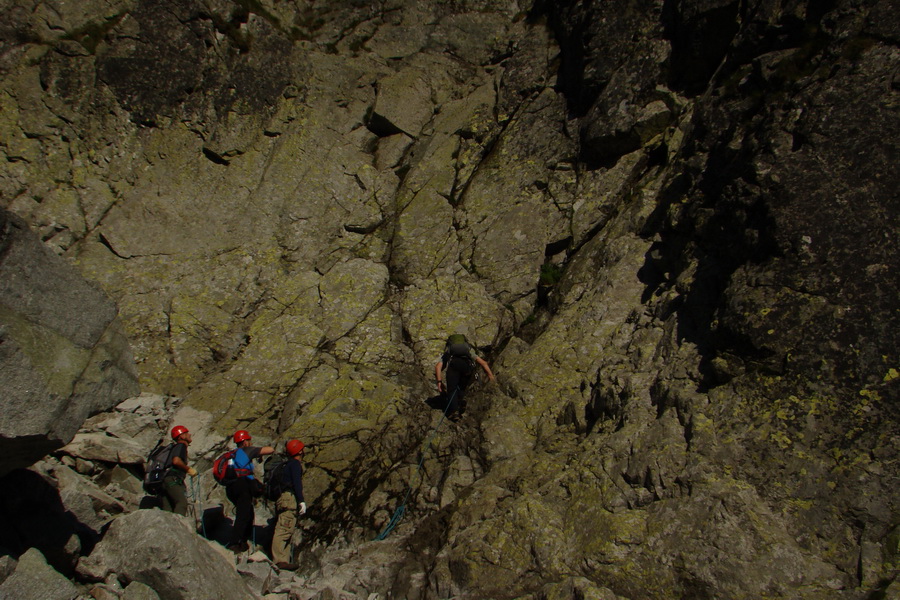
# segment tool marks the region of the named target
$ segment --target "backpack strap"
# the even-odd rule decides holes
[[[173,442],[164,450],[165,454],[165,459],[166,460],[162,461],[164,466],[168,469],[172,468],[173,455],[176,449],[176,444],[177,443]]]

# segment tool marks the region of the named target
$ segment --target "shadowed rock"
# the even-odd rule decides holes
[[[49,566],[39,550],[32,548],[20,557],[14,571],[0,586],[0,597],[19,600],[72,600],[78,596],[78,590],[73,583]]]
[[[115,305],[100,290],[86,282],[73,268],[43,245],[20,218],[4,211],[0,215],[0,365],[0,385],[5,391],[5,408],[0,415],[0,475],[25,466],[69,442],[85,419],[95,413],[109,408],[139,390],[130,349],[117,321]]]

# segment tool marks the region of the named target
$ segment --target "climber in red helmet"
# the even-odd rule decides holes
[[[171,466],[163,479],[163,491],[161,499],[163,509],[181,515],[186,515],[188,503],[186,495],[185,476],[195,477],[198,472],[187,464],[188,456],[188,447],[192,440],[191,434],[187,428],[181,425],[176,425],[171,431],[171,436],[174,441],[173,448],[170,455]]]
[[[279,474],[281,478],[280,487],[282,491],[276,502],[276,508],[277,520],[272,542],[272,556],[278,568],[284,570],[297,570],[298,564],[290,562],[291,554],[291,538],[300,518],[306,511],[306,505],[303,494],[302,479],[303,472],[302,461],[305,446],[303,442],[296,439],[290,439],[286,445],[286,452],[288,459],[285,466]]]
[[[231,539],[227,547],[236,553],[249,549],[249,541],[254,524],[254,516],[253,499],[261,494],[262,484],[253,476],[253,460],[262,456],[274,453],[274,448],[269,446],[257,447],[250,445],[251,437],[247,431],[239,430],[234,433],[233,440],[237,447],[233,460],[235,469],[240,472],[249,474],[234,479],[226,484],[226,495],[235,507],[235,517]]]

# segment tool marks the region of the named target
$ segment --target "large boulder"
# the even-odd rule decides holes
[[[49,566],[39,550],[32,548],[20,557],[14,572],[0,586],[0,598],[14,600],[72,600],[78,596],[78,590],[73,583]]]
[[[140,582],[152,588],[163,598],[171,600],[243,600],[254,597],[227,557],[210,542],[195,534],[189,521],[175,514],[157,510],[140,510],[115,520],[90,555],[79,562],[78,571],[86,579],[101,581],[114,572],[121,582]]]
[[[84,420],[92,414],[108,409],[139,390],[130,348],[116,318],[116,306],[98,289],[88,283],[62,259],[47,249],[21,219],[7,212],[0,212],[0,366],[0,385],[5,391],[5,407],[0,416],[0,476],[17,467],[25,467],[71,440]]]
[[[129,439],[119,438],[96,432],[79,432],[73,439],[62,451],[83,460],[135,465],[144,463],[145,449],[139,444]]]

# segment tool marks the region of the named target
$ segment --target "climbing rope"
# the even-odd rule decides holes
[[[440,420],[433,429],[427,443],[423,446],[417,467],[411,478],[402,503],[398,506],[386,527],[375,539],[375,541],[383,541],[397,525],[404,515],[407,503],[413,488],[412,482],[415,476],[423,467],[425,456],[425,451],[431,444],[434,438],[447,415],[448,411],[459,388],[458,386],[449,398]]]
[[[194,514],[195,520],[198,526],[201,530],[204,538],[207,538],[207,534],[205,524],[205,519],[203,518],[202,511],[201,496],[202,490],[200,482],[200,475],[199,473],[194,477],[190,478],[191,480],[188,494],[191,500],[191,508]]]

